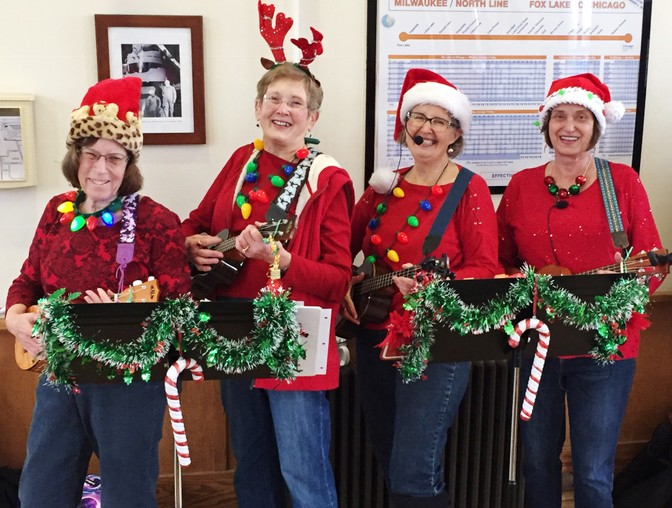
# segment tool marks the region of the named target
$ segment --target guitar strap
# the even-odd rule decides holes
[[[139,199],[139,195],[136,193],[123,197],[120,238],[117,249],[116,261],[119,265],[116,271],[116,275],[119,281],[118,289],[117,293],[121,293],[125,287],[124,280],[125,270],[128,264],[132,261],[134,253],[135,230],[137,215],[137,207]]]
[[[596,169],[608,222],[613,242],[615,246],[621,249],[626,249],[629,245],[629,241],[624,229],[620,214],[620,211],[613,183],[613,181],[608,161],[595,157]]]
[[[423,255],[427,256],[439,246],[442,236],[454,213],[461,198],[474,174],[471,170],[462,167],[459,171],[457,176],[433,223],[429,232],[423,243],[422,250]]]
[[[266,214],[266,219],[270,222],[276,222],[286,218],[289,214],[289,210],[296,201],[308,177],[310,169],[314,160],[321,153],[312,147],[308,147],[309,152],[308,156],[300,161],[295,170],[287,181],[270,206]]]

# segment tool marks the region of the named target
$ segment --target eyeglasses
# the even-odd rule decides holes
[[[90,164],[94,164],[98,162],[102,156],[105,160],[106,167],[113,169],[117,169],[124,167],[129,158],[128,155],[123,155],[118,153],[102,154],[92,149],[85,148],[80,151],[82,161]]]
[[[293,110],[298,110],[303,109],[308,107],[301,99],[295,98],[286,99],[280,96],[275,94],[270,95],[264,95],[263,98],[264,101],[276,107],[280,106],[283,103],[287,104],[288,107]]]
[[[451,120],[438,117],[431,118],[419,112],[409,112],[407,115],[407,123],[414,127],[420,128],[427,122],[429,122],[432,129],[438,133],[447,131],[450,127],[454,125]]]

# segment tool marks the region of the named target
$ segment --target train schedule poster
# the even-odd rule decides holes
[[[609,86],[613,99],[623,102],[627,111],[619,123],[610,125],[596,148],[596,156],[632,165],[638,97],[638,86],[643,32],[644,0],[377,0],[376,29],[375,166],[400,167],[410,164],[410,155],[392,140],[392,136],[399,93],[407,70],[414,67],[428,68],[442,75],[469,97],[473,112],[472,127],[466,138],[465,150],[458,161],[483,176],[495,192],[501,192],[515,172],[544,162],[553,157],[535,123],[540,106],[552,81],[557,78],[587,72],[595,74]]]

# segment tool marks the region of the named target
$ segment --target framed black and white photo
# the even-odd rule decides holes
[[[32,186],[36,184],[35,153],[33,114],[33,107],[34,97],[30,95],[0,95],[0,189]]]
[[[202,16],[95,15],[96,41],[99,79],[135,76],[142,79],[142,95],[140,107],[145,144],[205,144],[203,49]]]

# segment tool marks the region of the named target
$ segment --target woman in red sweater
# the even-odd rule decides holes
[[[244,262],[234,282],[215,288],[213,297],[219,299],[253,299],[267,282],[269,264],[275,258],[270,245],[256,226],[282,216],[296,217],[296,226],[287,242],[277,243],[283,286],[292,290],[292,299],[331,310],[335,317],[350,280],[349,223],[354,191],[348,174],[333,158],[306,147],[310,132],[317,121],[323,96],[323,88],[307,68],[312,58],[296,64],[285,61],[283,50],[284,29],[292,20],[277,14],[275,29],[271,29],[275,7],[259,2],[261,32],[272,47],[277,63],[268,62],[268,70],[258,82],[254,111],[263,138],[238,148],[222,169],[198,206],[181,225],[187,237],[188,258],[197,269],[209,272],[224,254],[205,248],[220,243],[219,232],[226,229],[236,238],[234,248]],[[334,478],[329,459],[330,441],[330,412],[325,390],[335,389],[339,382],[339,359],[332,325],[328,347],[326,372],[321,375],[299,377],[290,383],[272,379],[228,379],[221,382],[222,401],[227,414],[233,450],[237,463],[234,482],[239,506],[243,508],[285,507],[285,483],[294,507],[337,507],[337,499]],[[305,38],[293,43],[305,46],[304,55],[321,49],[319,32],[314,31],[315,40],[307,46]]]
[[[352,258],[361,251],[380,273],[398,271],[408,264],[419,264],[427,254],[437,257],[446,254],[457,278],[489,278],[500,272],[497,257],[497,236],[495,212],[487,185],[479,175],[473,175],[459,199],[454,214],[431,252],[423,252],[423,244],[442,206],[460,173],[469,174],[468,170],[452,160],[462,150],[471,119],[471,107],[466,96],[440,75],[426,69],[410,69],[406,76],[399,101],[394,137],[397,142],[407,146],[413,158],[413,166],[395,171],[377,170],[356,206],[352,224]],[[447,507],[450,501],[443,479],[441,459],[447,436],[469,381],[470,363],[431,363],[425,371],[426,380],[405,384],[392,361],[381,360],[379,344],[385,338],[389,315],[381,323],[360,325],[357,337],[357,374],[368,433],[375,454],[385,473],[394,507]],[[401,311],[403,299],[401,291],[394,291],[390,311]],[[345,316],[358,323],[359,317],[351,301],[345,301]],[[401,286],[408,287],[413,281],[406,277],[394,279]]]
[[[25,311],[41,298],[61,288],[68,293],[82,293],[75,303],[111,302],[110,294],[119,291],[130,282],[156,276],[162,298],[174,298],[189,291],[189,272],[177,215],[148,197],[136,194],[144,183],[137,164],[142,144],[139,113],[141,79],[130,78],[104,80],[88,90],[79,109],[73,110],[62,169],[69,183],[78,190],[55,196],[47,205],[40,220],[26,260],[8,292],[6,322],[8,329],[29,353],[37,356],[45,346],[31,334],[38,313]],[[23,508],[73,507],[79,504],[91,454],[95,453],[100,459],[102,504],[111,507],[156,507],[156,486],[159,470],[159,452],[166,402],[162,381],[124,383],[78,384],[78,391],[55,387],[40,378],[27,446],[27,455],[21,475],[19,497]]]
[[[614,245],[600,187],[609,179],[598,175],[598,165],[603,165],[590,153],[609,123],[620,120],[624,110],[620,103],[612,102],[608,88],[591,73],[556,80],[551,86],[540,112],[541,130],[546,142],[554,151],[554,159],[540,166],[521,171],[513,176],[498,207],[499,245],[500,260],[508,272],[516,271],[524,262],[540,270],[548,265],[558,265],[577,273],[611,265],[630,248],[634,254],[662,246],[651,212],[646,193],[635,171],[624,164],[612,163],[603,175],[610,174],[627,244]],[[532,418],[521,424],[526,507],[561,507],[561,452],[565,436],[565,404],[569,411],[575,502],[577,508],[604,508],[612,506],[612,483],[615,449],[632,382],[639,343],[639,331],[628,329],[628,338],[611,364],[602,364],[590,357],[568,358],[547,358]],[[654,278],[649,286],[652,293],[660,281]],[[531,360],[526,367],[529,375]]]

